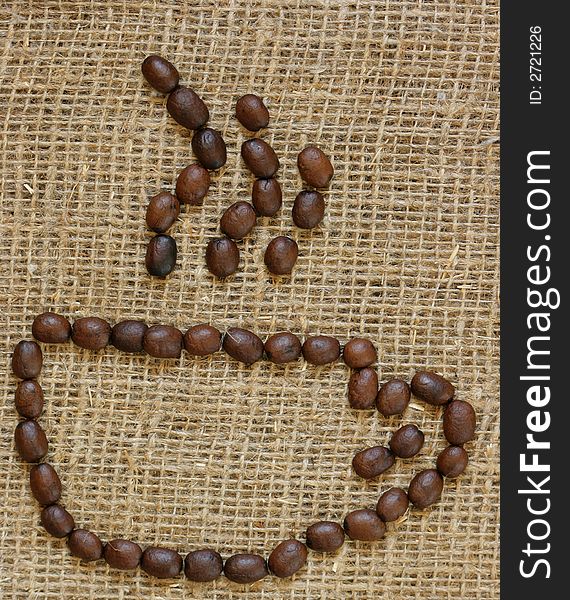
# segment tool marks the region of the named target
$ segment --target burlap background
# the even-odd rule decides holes
[[[328,598],[477,599],[498,597],[498,36],[498,7],[496,1],[216,2],[125,2],[5,2],[1,8],[2,230],[1,447],[0,596],[4,599]],[[197,322],[250,327],[263,335],[287,328],[300,334],[366,335],[378,344],[382,377],[409,376],[420,366],[444,372],[458,385],[458,396],[474,403],[480,420],[467,474],[446,486],[442,501],[430,511],[414,511],[379,544],[349,543],[334,557],[310,556],[308,567],[291,582],[269,578],[247,589],[224,580],[203,587],[181,580],[160,583],[143,575],[109,571],[104,564],[83,566],[39,527],[39,511],[28,490],[26,467],[16,458],[12,445],[14,379],[7,367],[14,343],[30,334],[33,316],[48,308],[70,316],[99,315],[112,321],[132,317],[186,327]],[[42,379],[48,403],[42,419],[51,440],[50,459],[63,474],[64,502],[79,523],[101,534],[170,546],[182,552],[210,543],[226,555],[241,551],[267,552],[279,539],[299,534],[316,518],[341,519],[349,509],[374,505],[381,489],[406,482],[443,447],[440,412],[413,402],[402,420],[348,411],[345,398],[348,370],[342,365],[317,369],[301,363],[283,369],[263,362],[247,369],[219,354],[211,360],[162,362],[109,350],[96,355],[70,346],[46,349]],[[161,187],[172,189],[178,171],[192,161],[190,135],[166,115],[163,97],[149,89],[140,76],[140,61],[150,52],[163,53],[177,65],[184,81],[197,89],[211,109],[211,125],[222,130],[230,153],[202,208],[185,211],[174,229],[180,256],[178,269],[166,282],[149,279],[144,267],[146,201]],[[232,115],[236,98],[251,90],[266,97],[273,120],[264,135],[280,155],[285,201],[280,217],[263,221],[243,244],[241,271],[227,283],[215,282],[204,267],[203,250],[227,204],[249,196],[251,178],[239,159],[239,146],[246,135]],[[319,230],[304,233],[292,227],[289,209],[301,185],[295,165],[296,153],[308,142],[318,143],[332,155],[337,175],[327,195],[327,217]],[[354,476],[349,463],[355,450],[385,440],[400,422],[419,422],[428,439],[420,457],[399,463],[381,481],[365,484]],[[293,278],[273,281],[263,267],[263,251],[270,237],[289,232],[299,241],[301,255]]]

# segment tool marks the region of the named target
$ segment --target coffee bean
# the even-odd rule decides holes
[[[257,179],[254,183],[252,189],[252,203],[258,215],[268,217],[274,216],[280,209],[282,205],[282,192],[281,187],[277,179],[273,178],[267,179]]]
[[[195,206],[203,204],[203,200],[207,193],[210,185],[210,176],[208,170],[199,164],[192,164],[185,168],[179,175],[177,179],[175,192],[177,197],[180,202]]]
[[[367,367],[374,363],[377,359],[377,355],[375,347],[369,340],[361,338],[352,338],[346,345],[343,350],[343,358],[345,362],[350,368],[357,369]]]
[[[45,433],[41,426],[34,420],[26,420],[19,423],[15,428],[14,439],[17,452],[24,461],[29,463],[33,463],[37,462],[47,454],[48,450],[48,441]]]
[[[158,55],[151,55],[146,57],[142,64],[142,71],[143,75],[149,84],[156,90],[162,93],[168,93],[175,89],[179,82],[179,73],[172,63]]]
[[[201,98],[191,88],[180,86],[169,94],[166,105],[167,110],[177,123],[190,130],[196,130],[205,125],[209,118],[209,112],[207,107]]]
[[[386,528],[385,524],[380,518],[374,510],[366,509],[360,509],[349,512],[344,521],[344,529],[347,536],[354,540],[367,541],[376,541],[381,539],[386,534]]]
[[[393,434],[389,444],[392,451],[396,456],[403,458],[409,458],[417,454],[422,448],[424,441],[424,433],[415,425],[409,424],[400,428]]]
[[[221,218],[220,223],[220,230],[231,239],[240,240],[249,234],[256,224],[256,214],[252,206],[247,202],[239,200],[226,209]]]
[[[124,320],[114,325],[111,331],[110,342],[114,347],[124,352],[137,353],[143,351],[143,339],[148,327],[144,322],[137,320]]]
[[[279,168],[279,161],[276,154],[271,146],[264,141],[258,138],[254,138],[243,142],[241,149],[241,156],[249,170],[257,177],[264,178],[272,178]]]
[[[395,521],[404,515],[408,508],[409,502],[408,496],[404,490],[397,487],[392,487],[381,495],[377,504],[376,511],[379,517],[385,522],[390,522]]]
[[[40,516],[41,524],[48,533],[54,537],[59,538],[63,538],[69,535],[73,530],[75,526],[75,522],[71,514],[58,504],[52,504],[42,509]]]
[[[306,533],[307,546],[314,551],[325,552],[334,552],[340,548],[343,544],[345,535],[342,527],[338,523],[329,521],[320,521],[308,527]]]
[[[144,551],[141,558],[141,568],[148,574],[157,578],[172,578],[178,576],[182,569],[182,557],[176,552],[170,549],[155,547],[147,547]]]
[[[236,272],[238,268],[240,256],[239,250],[235,242],[227,237],[213,239],[209,242],[206,251],[206,261],[208,269],[212,274],[219,278],[224,278]]]
[[[440,499],[443,488],[443,479],[436,469],[427,469],[416,474],[410,483],[408,491],[408,495],[409,499],[415,507],[422,509],[432,505]]]
[[[12,357],[12,369],[15,376],[21,379],[31,379],[35,378],[40,374],[43,360],[42,352],[40,346],[34,341],[21,340],[15,347]]]
[[[45,312],[36,316],[32,324],[32,334],[36,340],[46,343],[62,343],[68,341],[71,335],[71,326],[68,320],[64,317],[58,314],[51,312]]]
[[[139,565],[142,555],[142,550],[138,544],[124,539],[115,539],[110,541],[105,545],[104,552],[104,559],[111,567],[122,570],[133,570]]]
[[[299,153],[297,162],[299,171],[301,176],[304,181],[313,187],[318,188],[323,188],[327,186],[332,178],[334,173],[332,165],[329,159],[322,150],[314,146],[309,146]]]
[[[453,398],[455,391],[454,386],[448,380],[433,372],[426,371],[422,372],[417,372],[412,379],[411,386],[412,393],[420,399],[432,405],[441,405],[446,403]]]
[[[467,402],[460,400],[453,400],[447,407],[444,413],[443,420],[443,424],[444,434],[449,443],[453,445],[461,445],[473,439],[475,434],[476,424],[476,416],[473,407]]]
[[[111,332],[111,328],[107,321],[97,317],[78,318],[73,324],[72,329],[72,340],[78,346],[85,349],[94,350],[99,350],[105,347],[109,342]]]
[[[148,328],[143,337],[143,343],[144,351],[151,356],[158,358],[180,358],[183,343],[183,335],[181,331],[174,327],[166,325],[155,325]]]
[[[278,544],[271,553],[268,560],[268,565],[271,572],[276,576],[280,578],[286,578],[291,576],[301,569],[306,563],[308,554],[306,546],[297,540],[293,539],[289,539]]]
[[[297,227],[304,229],[311,229],[317,226],[323,220],[325,211],[325,202],[323,197],[319,192],[313,191],[302,191],[296,197],[293,205],[292,214],[293,221]]]
[[[223,348],[230,356],[236,360],[249,365],[261,359],[263,355],[264,346],[262,340],[256,335],[250,331],[240,328],[230,327],[227,331],[223,341]]]
[[[267,565],[265,559],[261,556],[254,554],[236,554],[227,559],[224,566],[224,573],[229,580],[237,583],[246,584],[252,583],[260,580],[268,575]]]
[[[349,379],[348,388],[348,398],[350,407],[359,410],[368,410],[374,408],[374,405],[378,388],[378,377],[376,371],[372,368],[368,367],[352,373]]]
[[[177,246],[175,241],[170,235],[160,234],[152,238],[148,244],[145,261],[146,267],[150,275],[160,277],[165,277],[172,272],[175,266],[177,257]]]
[[[303,344],[302,351],[306,361],[314,365],[322,365],[334,362],[340,357],[340,345],[337,339],[330,336],[319,335],[317,336],[308,337]]]
[[[297,336],[289,332],[282,332],[274,334],[267,339],[264,345],[265,352],[269,360],[276,364],[282,364],[295,361],[300,357],[302,352],[300,340]]]
[[[410,387],[405,381],[398,379],[393,379],[381,385],[376,398],[376,405],[379,412],[385,416],[390,416],[400,414],[404,412],[408,405],[410,400]]]
[[[148,227],[155,232],[162,233],[166,231],[174,224],[180,213],[180,205],[178,199],[172,194],[166,191],[162,191],[151,198],[147,208],[146,217],[146,222]]]
[[[220,349],[222,336],[219,330],[214,327],[207,324],[199,324],[188,329],[184,336],[184,347],[189,354],[196,356],[205,356],[216,352]]]
[[[87,530],[81,529],[75,529],[69,536],[67,543],[72,555],[79,558],[84,561],[89,562],[95,561],[101,559],[103,555],[103,544],[97,535]]]
[[[29,478],[31,491],[35,499],[42,505],[49,505],[58,502],[61,496],[62,490],[62,485],[59,477],[53,466],[48,463],[35,464],[31,469]]]
[[[194,135],[191,143],[193,152],[203,167],[210,170],[216,170],[222,167],[226,163],[227,157],[226,145],[220,133],[210,128],[204,128],[197,131]]]
[[[393,453],[387,448],[383,446],[373,446],[359,452],[353,457],[352,464],[354,471],[361,477],[365,479],[371,479],[377,477],[388,469],[394,464],[395,460]]]
[[[36,381],[30,380],[24,380],[19,383],[16,389],[15,396],[15,406],[18,413],[22,416],[29,419],[34,419],[40,416],[42,412],[44,404],[44,396],[42,388]]]
[[[189,580],[199,582],[206,582],[213,581],[221,575],[223,568],[223,560],[219,553],[209,549],[202,549],[188,553],[184,561],[184,571],[185,575]]]
[[[296,242],[290,238],[285,236],[279,236],[270,241],[265,251],[264,260],[265,264],[270,272],[276,275],[285,275],[291,273],[298,257],[298,246]]]
[[[438,470],[444,477],[455,478],[462,474],[468,465],[468,455],[464,448],[457,446],[448,446],[438,456],[436,465]]]
[[[255,131],[267,127],[270,118],[268,110],[259,96],[252,94],[246,94],[239,99],[236,104],[236,116],[238,120],[244,127],[250,131]]]

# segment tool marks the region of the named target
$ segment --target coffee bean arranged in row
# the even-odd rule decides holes
[[[439,500],[441,496],[443,488],[443,479],[440,473],[434,469],[427,469],[416,474],[410,483],[408,490],[408,496],[410,501],[416,508],[423,509],[433,504]]]
[[[412,393],[419,398],[428,403],[434,405],[440,405],[445,404],[453,398],[455,391],[454,386],[447,380],[441,376],[432,372],[425,371],[423,372],[417,372],[412,379],[411,386]]]
[[[473,439],[474,437],[476,425],[476,416],[473,407],[467,402],[460,400],[453,400],[447,407],[444,413],[443,420],[443,424],[444,434],[449,443],[453,445],[461,445]]]
[[[409,505],[409,501],[407,493],[401,488],[393,487],[382,494],[377,503],[376,511],[379,517],[385,522],[390,522],[395,521],[402,517],[406,512]]]
[[[44,505],[50,505],[58,502],[61,497],[62,491],[62,485],[59,476],[53,466],[48,463],[41,463],[33,466],[30,471],[30,486],[32,494],[39,504]]]
[[[225,563],[223,568],[225,576],[231,581],[242,584],[249,584],[260,580],[267,576],[269,573],[265,559],[261,556],[256,554],[236,554],[228,558]]]
[[[199,164],[192,164],[183,169],[178,176],[175,189],[176,196],[180,202],[194,206],[201,205],[209,189],[210,183],[210,176],[208,170]]]
[[[243,142],[241,149],[241,156],[249,170],[257,177],[262,178],[270,178],[274,176],[280,165],[278,157],[272,147],[263,140],[258,138],[254,138]]]
[[[370,340],[362,338],[352,338],[346,345],[343,350],[343,358],[346,365],[353,369],[359,369],[368,367],[377,361],[377,353],[374,346]]]
[[[223,568],[223,561],[221,555],[217,552],[211,549],[203,549],[189,552],[184,560],[184,571],[185,575],[189,580],[199,582],[209,582],[215,580],[222,574]]]
[[[299,153],[297,161],[299,172],[303,180],[311,186],[315,188],[322,188],[327,187],[335,173],[330,160],[322,150],[315,146],[307,146],[307,147]]]
[[[337,551],[344,543],[345,537],[344,530],[338,523],[330,521],[320,521],[309,526],[306,531],[306,536],[307,546],[311,549],[315,551],[328,553]]]
[[[457,446],[449,446],[441,452],[437,459],[436,468],[444,477],[455,478],[462,474],[468,465],[468,455],[464,448]]]
[[[244,127],[250,131],[257,131],[268,126],[270,117],[269,112],[262,100],[259,96],[252,94],[246,94],[239,99],[236,104],[236,116],[238,120]]]
[[[393,434],[389,444],[390,448],[395,455],[401,458],[410,458],[416,455],[421,449],[424,443],[424,434],[415,424],[409,424],[400,428]]]
[[[398,379],[392,379],[381,386],[376,397],[376,406],[378,410],[382,415],[387,416],[402,414],[408,406],[411,396],[410,387],[405,381]]]
[[[171,236],[164,234],[160,234],[151,239],[148,245],[146,255],[145,262],[147,270],[151,275],[158,277],[165,277],[172,272],[175,266],[177,257],[177,246],[175,241]]]
[[[170,549],[158,547],[147,547],[144,551],[142,555],[140,564],[142,569],[148,574],[157,578],[163,579],[177,577],[181,571],[183,563],[182,558],[178,553]]]
[[[302,352],[301,342],[297,336],[289,332],[281,332],[270,336],[266,341],[264,345],[264,349],[268,359],[275,364],[284,364],[295,361],[301,356]]]
[[[164,233],[174,224],[178,217],[180,212],[180,205],[177,197],[166,191],[162,191],[151,198],[147,208],[146,217],[147,226],[153,231],[160,233]]]
[[[290,577],[302,568],[306,563],[308,555],[307,548],[304,544],[294,539],[289,539],[278,544],[271,553],[268,559],[268,566],[271,572],[276,576],[280,578],[285,578]]]
[[[375,446],[363,450],[357,453],[353,458],[352,465],[355,472],[364,479],[372,479],[380,475],[393,466],[395,459],[394,455],[391,450],[383,446]]]
[[[61,315],[51,312],[44,312],[34,318],[32,325],[32,336],[39,341],[46,343],[62,343],[68,341],[71,336],[71,325],[67,319]]]
[[[373,409],[374,407],[378,391],[378,376],[375,369],[368,367],[356,371],[351,374],[348,385],[348,399],[351,408],[359,410],[366,410]]]
[[[166,105],[167,110],[176,122],[188,129],[192,130],[196,130],[204,126],[207,122],[209,118],[209,111],[206,105],[196,92],[189,87],[180,86],[169,94]]]
[[[192,149],[196,157],[203,167],[209,170],[217,170],[226,164],[227,156],[226,145],[220,133],[212,128],[205,127],[195,132],[191,143]]]
[[[383,538],[386,532],[386,525],[377,514],[375,511],[368,509],[359,509],[351,512],[345,517],[344,524],[344,529],[347,536],[354,540],[367,541],[377,541]]]
[[[35,380],[23,380],[18,385],[15,394],[15,406],[18,413],[23,417],[29,419],[35,419],[40,416],[43,410],[44,402],[44,395],[41,387]]]
[[[69,536],[67,541],[69,549],[72,555],[86,562],[91,562],[101,559],[103,555],[103,544],[97,535],[85,529],[74,529]]]
[[[151,55],[146,57],[142,64],[142,71],[143,75],[147,81],[153,88],[161,93],[166,94],[172,92],[178,86],[179,80],[179,73],[172,63],[158,55]]]
[[[24,340],[18,343],[15,348],[12,357],[12,370],[16,376],[21,379],[32,379],[37,377],[41,371],[43,359],[41,348],[36,342]]]

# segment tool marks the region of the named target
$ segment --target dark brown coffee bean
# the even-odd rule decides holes
[[[410,501],[416,507],[422,509],[427,507],[433,504],[439,500],[441,496],[443,488],[443,479],[437,470],[433,469],[427,469],[416,474],[410,483],[408,491],[408,496]]]
[[[395,460],[393,453],[387,448],[383,446],[373,446],[359,452],[353,457],[352,464],[354,471],[361,477],[365,479],[371,479],[377,477],[388,469],[394,464]]]
[[[271,178],[276,173],[280,166],[278,158],[272,147],[263,140],[258,138],[254,138],[243,142],[241,149],[241,156],[249,170],[257,177],[264,178]]]
[[[143,75],[149,84],[156,90],[165,94],[170,92],[176,88],[179,82],[179,73],[172,63],[158,55],[151,55],[146,57],[142,64],[142,71]]]
[[[334,362],[340,357],[340,345],[337,339],[330,336],[321,335],[317,336],[308,337],[303,344],[302,351],[306,361],[314,365],[322,365]]]
[[[291,273],[298,257],[298,246],[296,242],[290,238],[285,236],[279,236],[270,241],[265,251],[264,260],[265,264],[270,272],[276,275],[285,275]]]
[[[157,547],[147,547],[144,551],[141,558],[141,568],[148,574],[157,578],[171,578],[176,577],[181,573],[183,563],[182,558],[178,553],[170,549]]]
[[[148,328],[143,337],[143,345],[145,352],[151,356],[158,358],[179,358],[181,354],[183,343],[183,335],[181,331],[174,327],[166,325],[156,325]]]
[[[91,350],[99,350],[105,347],[109,342],[111,332],[111,328],[107,321],[97,317],[85,317],[77,319],[73,324],[72,331],[72,340],[79,347]]]
[[[254,209],[248,202],[242,201],[238,201],[228,207],[221,217],[220,224],[221,231],[231,239],[240,240],[249,234],[256,224],[256,214]]]
[[[398,379],[392,379],[380,386],[376,399],[376,404],[377,408],[382,415],[387,416],[395,415],[403,413],[410,401],[410,387],[405,381]]]
[[[439,454],[436,465],[438,470],[444,477],[455,478],[462,474],[468,465],[468,455],[464,448],[457,446],[449,446]]]
[[[423,372],[417,372],[414,376],[411,383],[411,389],[413,394],[420,399],[432,405],[441,405],[446,403],[453,398],[455,391],[454,386],[448,380],[433,372],[425,371]]]
[[[226,163],[227,157],[226,145],[220,133],[210,128],[204,128],[197,131],[192,138],[192,149],[195,155],[203,167],[210,170],[216,170],[222,167]]]
[[[58,504],[52,504],[42,509],[40,517],[41,524],[48,533],[54,537],[61,538],[68,536],[73,530],[75,526],[74,520],[71,514]]]
[[[138,544],[124,539],[115,539],[110,541],[105,545],[104,552],[104,559],[111,567],[122,570],[133,570],[139,565],[142,555],[142,550]]]
[[[343,545],[345,536],[343,528],[338,523],[329,521],[322,521],[313,524],[307,528],[306,534],[307,546],[314,551],[325,552],[335,552]]]
[[[388,522],[395,521],[404,515],[408,508],[409,502],[408,496],[404,490],[397,487],[392,487],[381,495],[377,504],[376,511],[378,515],[383,521]]]
[[[250,131],[255,131],[267,127],[269,120],[269,114],[268,110],[259,96],[252,94],[248,94],[241,97],[236,104],[236,116],[238,120],[244,127]]]
[[[37,462],[47,454],[48,450],[48,441],[45,433],[41,426],[34,420],[27,420],[19,423],[15,428],[14,439],[17,452],[24,461],[31,463]]]
[[[272,362],[276,364],[283,364],[295,361],[301,356],[302,350],[299,338],[295,335],[289,332],[281,332],[270,336],[265,342],[264,347],[267,358]]]
[[[251,364],[261,359],[263,355],[264,346],[262,340],[256,335],[250,331],[240,328],[230,327],[227,331],[223,341],[223,348],[232,358],[246,364]]]
[[[325,202],[323,197],[319,192],[313,191],[302,191],[296,196],[292,210],[292,215],[293,221],[297,227],[304,229],[310,229],[315,227],[323,220],[325,211]]]
[[[124,352],[135,353],[143,351],[143,339],[148,327],[144,322],[137,320],[124,320],[114,325],[111,331],[110,342],[117,349]]]
[[[205,356],[217,352],[221,346],[221,334],[219,330],[214,327],[207,324],[199,324],[188,329],[184,336],[184,344],[186,351],[195,356]]]
[[[254,182],[252,190],[252,203],[258,215],[268,217],[274,216],[280,209],[282,205],[282,192],[281,187],[277,179],[273,178],[267,179],[259,179]]]
[[[162,233],[166,231],[174,224],[180,213],[180,205],[178,199],[172,194],[166,191],[162,191],[151,198],[147,208],[146,217],[146,222],[148,227],[155,232]]]
[[[176,186],[176,196],[180,202],[195,206],[203,204],[203,200],[207,193],[210,185],[210,176],[208,170],[203,167],[199,164],[192,164],[185,168],[178,176]]]
[[[213,239],[209,242],[206,251],[206,261],[208,269],[212,274],[219,278],[224,278],[236,272],[239,265],[240,255],[239,250],[235,242],[227,237]]]
[[[302,568],[306,563],[308,554],[306,546],[297,540],[293,539],[289,539],[278,544],[271,553],[268,559],[268,565],[271,572],[276,576],[280,578],[285,578],[290,577]]]
[[[46,343],[62,343],[68,341],[71,335],[71,326],[68,320],[64,317],[58,314],[51,312],[45,312],[36,316],[32,324],[32,334],[36,340]]]
[[[145,261],[147,270],[150,275],[158,277],[165,277],[172,272],[175,266],[177,258],[177,246],[175,241],[170,235],[160,234],[152,238],[148,244]]]
[[[392,451],[396,456],[403,458],[409,458],[417,454],[421,449],[424,443],[424,434],[415,424],[409,424],[400,428],[393,434],[389,444]]]
[[[40,346],[34,341],[21,340],[15,347],[12,357],[12,369],[15,376],[21,379],[31,379],[35,378],[40,374],[43,360],[42,352]]]
[[[352,373],[349,379],[348,388],[348,398],[351,408],[359,410],[366,410],[373,409],[378,389],[378,377],[376,371],[372,368],[368,367]]]
[[[229,580],[237,583],[246,584],[252,583],[260,580],[269,575],[265,559],[261,556],[254,554],[236,554],[228,558],[224,565],[224,573]]]
[[[24,380],[19,383],[16,389],[15,396],[15,406],[18,413],[22,416],[29,419],[34,419],[40,416],[42,412],[44,404],[44,396],[42,388],[36,381],[30,380]]]
[[[370,366],[372,364],[377,360],[377,353],[375,347],[369,340],[361,338],[352,338],[346,345],[343,350],[343,358],[348,367],[355,369],[359,369]]]
[[[367,541],[376,541],[381,539],[386,534],[386,528],[385,524],[380,518],[374,510],[366,509],[359,509],[348,513],[344,521],[344,529],[347,536],[354,540]]]
[[[209,110],[201,98],[190,88],[181,86],[170,93],[167,100],[166,107],[169,113],[177,123],[190,130],[196,130],[205,125],[209,118]]]
[[[297,162],[299,171],[301,176],[304,181],[313,187],[318,188],[325,188],[329,183],[333,176],[334,172],[331,162],[324,152],[315,146],[308,146],[299,153]]]
[[[101,559],[103,556],[103,545],[99,537],[95,534],[87,530],[81,529],[75,529],[69,536],[67,543],[70,551],[72,555],[79,558],[84,561],[89,562],[95,561]]]
[[[43,463],[32,466],[29,478],[31,491],[35,499],[42,505],[48,505],[53,504],[59,501],[62,491],[62,485],[59,477],[55,469],[48,463]]]
[[[184,561],[184,574],[190,581],[205,582],[213,581],[221,575],[223,568],[223,560],[219,553],[209,549],[202,549],[188,553]]]
[[[444,434],[449,443],[453,445],[461,445],[473,439],[475,435],[476,423],[476,416],[473,407],[467,402],[460,400],[453,400],[447,407],[444,413],[443,420],[443,424]]]

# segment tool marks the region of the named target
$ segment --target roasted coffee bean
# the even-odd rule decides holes
[[[334,172],[331,162],[324,152],[315,146],[308,146],[299,153],[297,162],[299,171],[301,176],[304,181],[313,187],[318,188],[325,188],[329,183],[333,176]]]
[[[143,337],[143,347],[145,352],[151,356],[158,358],[180,358],[183,343],[183,335],[181,331],[174,327],[166,325],[155,325],[148,328]]]
[[[221,218],[220,223],[220,228],[222,232],[230,238],[237,240],[241,240],[249,234],[256,224],[256,214],[254,208],[247,202],[239,200],[226,209]]]
[[[186,203],[194,206],[202,204],[203,200],[207,193],[210,185],[210,176],[208,170],[199,164],[192,164],[185,168],[178,176],[175,190],[178,200],[182,203]]]
[[[146,57],[142,64],[142,71],[143,75],[149,84],[156,90],[165,94],[170,92],[176,88],[179,82],[179,73],[172,63],[158,55],[151,55]]]
[[[276,576],[280,578],[290,577],[302,568],[306,563],[308,554],[306,546],[297,540],[293,539],[289,539],[278,544],[271,553],[268,560],[268,565],[271,572]]]
[[[400,428],[393,434],[389,444],[392,451],[396,456],[403,458],[409,458],[417,454],[421,449],[424,443],[424,433],[415,425],[409,424]]]
[[[139,565],[142,555],[142,550],[139,545],[131,541],[123,539],[115,539],[110,541],[105,545],[104,552],[104,559],[111,567],[122,570],[133,570]]]
[[[42,412],[44,404],[44,396],[42,388],[36,381],[30,380],[24,380],[19,383],[16,389],[15,396],[15,406],[18,413],[22,416],[29,419],[34,419],[40,416]]]
[[[417,397],[432,405],[441,405],[446,403],[453,398],[455,391],[454,386],[448,380],[433,372],[426,371],[422,372],[417,372],[412,379],[411,386],[412,393]]]
[[[276,364],[282,364],[295,361],[301,356],[302,350],[299,338],[295,335],[289,332],[282,332],[274,334],[267,339],[264,345],[265,352],[269,360]]]
[[[298,257],[298,244],[292,239],[285,236],[279,236],[270,241],[266,249],[264,257],[265,264],[270,272],[276,275],[285,275],[291,273]]]
[[[162,233],[166,231],[174,224],[180,213],[180,205],[178,199],[172,194],[166,191],[162,191],[151,198],[147,208],[146,217],[146,222],[148,227],[155,232]]]
[[[203,167],[210,170],[216,170],[222,167],[226,163],[227,157],[226,145],[220,133],[210,128],[204,128],[197,131],[192,138],[192,149],[195,155]]]
[[[386,528],[385,524],[380,518],[374,510],[366,509],[360,509],[349,512],[344,521],[344,530],[347,536],[354,540],[367,541],[376,541],[381,539],[386,534]]]
[[[228,579],[236,583],[247,584],[261,580],[269,574],[267,568],[265,559],[261,556],[254,554],[236,554],[228,558],[224,565],[224,573]]]
[[[354,471],[361,477],[365,479],[372,479],[383,473],[393,465],[395,461],[394,454],[387,448],[383,446],[373,446],[359,452],[353,457],[352,464]]]
[[[410,483],[408,491],[408,496],[410,501],[416,507],[422,509],[427,507],[433,504],[439,500],[441,496],[443,488],[443,479],[437,470],[433,469],[427,469],[416,474]]]
[[[455,478],[462,474],[468,465],[468,454],[461,446],[449,446],[439,454],[436,465],[438,470],[444,477]]]
[[[214,580],[220,576],[223,570],[223,560],[219,553],[210,549],[202,549],[188,553],[184,561],[184,571],[185,575],[189,580],[199,582],[209,582]]]
[[[144,322],[137,320],[124,320],[114,325],[111,331],[110,343],[116,348],[124,352],[135,353],[143,351],[143,339],[148,327]]]
[[[40,346],[34,341],[21,340],[15,347],[12,357],[12,369],[15,376],[21,379],[31,379],[35,378],[40,374],[43,360],[42,352]]]
[[[385,522],[395,521],[404,515],[408,508],[409,502],[408,496],[404,490],[397,487],[392,487],[381,495],[377,504],[376,511],[379,517]]]
[[[31,490],[34,497],[41,505],[49,505],[58,502],[61,496],[62,490],[62,485],[59,477],[55,469],[48,463],[40,463],[31,468],[29,477]]]
[[[175,266],[177,257],[177,246],[175,241],[170,235],[160,234],[152,238],[148,244],[145,261],[146,267],[150,275],[160,277],[165,277],[172,272]]]
[[[381,385],[380,389],[376,398],[376,405],[379,412],[385,416],[390,416],[400,414],[404,412],[408,405],[410,400],[410,387],[405,381],[398,379],[393,379]]]
[[[343,358],[348,367],[355,369],[359,369],[367,367],[374,363],[377,359],[377,353],[373,344],[369,340],[361,338],[352,338],[346,345],[343,350]]]
[[[340,357],[340,345],[337,339],[330,336],[321,335],[317,336],[308,337],[303,344],[302,349],[303,355],[306,361],[314,365],[322,365],[334,362]]]
[[[182,569],[182,557],[176,552],[170,549],[157,547],[147,547],[143,552],[140,563],[143,570],[148,574],[157,578],[170,578],[177,577],[180,573]]]
[[[309,526],[306,531],[307,546],[314,551],[325,552],[335,552],[343,545],[345,536],[343,528],[338,523],[329,521],[320,521]]]
[[[449,443],[453,445],[461,445],[473,439],[475,434],[476,424],[476,416],[473,407],[467,402],[460,400],[453,400],[447,407],[444,413],[443,420],[443,424],[444,434]]]
[[[319,192],[313,191],[302,191],[296,196],[292,210],[292,219],[296,226],[303,229],[310,229],[315,227],[323,220],[325,211],[325,202],[323,197]]]
[[[84,561],[89,562],[95,561],[101,559],[103,555],[103,544],[97,535],[85,529],[75,529],[69,536],[67,543],[70,551],[72,555],[79,558]]]
[[[75,527],[75,522],[71,514],[58,504],[53,504],[45,507],[41,512],[40,519],[42,525],[47,532],[54,537],[61,538],[68,536],[72,532]]]
[[[236,104],[236,116],[238,120],[244,127],[250,131],[257,131],[268,126],[269,120],[269,112],[262,100],[259,96],[252,94],[246,94],[239,99]]]
[[[58,314],[51,312],[45,312],[36,316],[32,324],[32,331],[33,337],[39,341],[46,343],[62,343],[68,341],[71,335],[71,326],[68,320],[64,317]]]
[[[368,367],[352,373],[349,379],[348,388],[348,398],[351,408],[359,410],[366,410],[373,409],[378,389],[378,377],[376,371],[372,368]]]
[[[257,179],[254,183],[252,189],[252,203],[258,215],[268,217],[274,216],[280,209],[282,205],[282,192],[281,187],[277,179],[273,178],[267,179]]]
[[[221,346],[221,334],[219,330],[214,327],[207,324],[199,324],[188,329],[184,336],[184,347],[189,354],[196,356],[205,356],[217,352]]]
[[[209,118],[209,110],[201,98],[190,88],[181,86],[170,93],[167,100],[166,107],[169,113],[177,123],[190,130],[196,130],[205,125]]]
[[[276,173],[280,166],[278,158],[272,147],[263,140],[258,138],[254,138],[243,142],[241,149],[241,156],[249,170],[257,177],[264,178],[271,178]]]
[[[72,331],[72,340],[79,347],[91,350],[99,350],[103,348],[109,343],[111,331],[111,328],[107,321],[97,317],[85,317],[77,319],[73,324]]]
[[[41,426],[34,420],[27,420],[19,423],[15,428],[14,439],[17,452],[24,461],[31,463],[37,462],[47,454],[48,450],[48,441],[45,433]]]
[[[223,348],[234,359],[249,365],[261,359],[263,355],[264,346],[262,340],[256,335],[250,331],[240,328],[231,327],[227,331],[223,341]]]
[[[224,278],[236,272],[238,268],[240,257],[239,249],[234,241],[226,237],[213,239],[209,242],[206,251],[206,261],[208,269],[212,274],[219,278]]]

